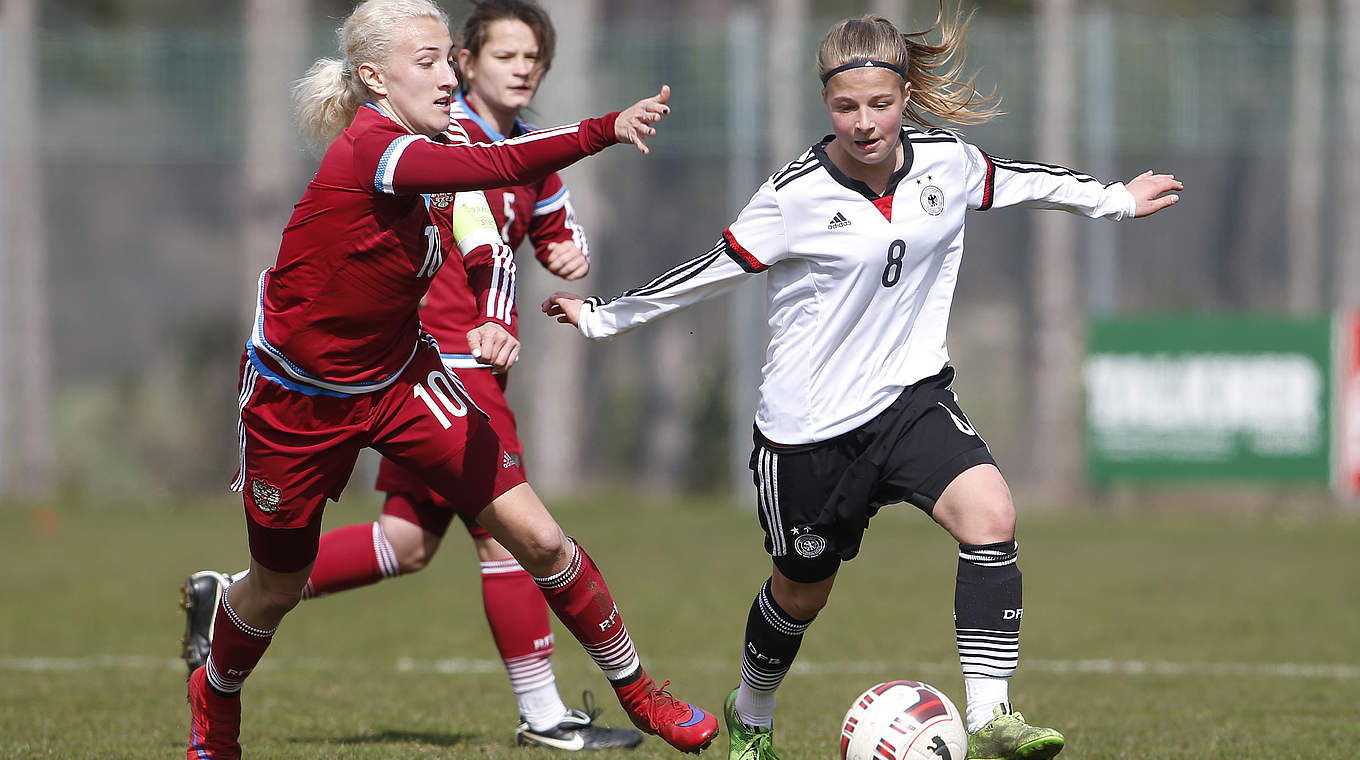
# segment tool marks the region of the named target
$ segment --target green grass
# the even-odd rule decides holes
[[[1022,663],[1011,693],[1030,718],[1066,731],[1069,760],[1343,760],[1360,756],[1360,582],[1360,521],[1336,517],[1124,512],[1022,514],[1019,544],[1027,588]],[[235,500],[221,500],[173,509],[79,505],[0,509],[0,758],[131,758],[180,756],[187,732],[183,669],[176,657],[182,622],[175,589],[189,571],[204,567],[235,570],[247,562],[242,515]],[[514,706],[482,617],[475,559],[466,538],[454,530],[431,569],[414,576],[303,604],[288,619],[245,692],[244,746],[248,758],[551,757],[553,752],[513,747]],[[603,568],[648,668],[681,696],[716,711],[737,679],[740,639],[752,595],[769,572],[753,513],[724,504],[664,503],[617,497],[552,505],[556,514]],[[881,680],[904,677],[928,680],[962,701],[950,614],[956,552],[946,536],[912,509],[894,507],[875,519],[861,557],[843,568],[831,604],[812,628],[780,695],[776,743],[786,760],[834,757],[840,718],[855,694]],[[563,697],[575,704],[582,689],[594,690],[612,726],[626,722],[606,683],[560,626],[555,665]],[[357,488],[327,514],[327,526],[372,519],[377,501]],[[651,738],[639,750],[596,757],[663,758],[677,755]],[[726,740],[720,737],[708,757],[724,757]]]

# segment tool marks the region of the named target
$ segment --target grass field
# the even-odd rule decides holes
[[[1021,515],[1020,543],[1027,601],[1021,667],[1011,691],[1030,718],[1066,731],[1068,760],[1353,760],[1360,748],[1360,521],[1328,516],[1237,516],[1120,510]],[[189,571],[201,568],[237,569],[247,561],[242,517],[235,500],[181,506],[0,508],[0,758],[139,758],[183,756],[187,728],[183,666],[176,657],[182,622],[175,589]],[[481,612],[475,559],[465,538],[452,531],[441,556],[425,573],[302,604],[288,619],[245,691],[243,742],[248,758],[551,757],[551,752],[513,747],[514,705]],[[768,572],[753,515],[726,504],[654,503],[614,497],[601,504],[574,502],[553,505],[561,523],[590,550],[609,580],[649,671],[673,682],[675,694],[717,711],[737,677],[741,634],[751,597]],[[962,702],[951,620],[955,550],[945,535],[913,510],[896,507],[876,518],[860,558],[843,568],[832,603],[810,631],[780,697],[776,743],[785,760],[834,757],[840,718],[854,695],[880,680],[905,677],[931,681]],[[560,690],[570,704],[591,688],[613,726],[626,722],[608,687],[573,640],[559,629],[555,662]],[[329,508],[327,526],[372,519],[377,503],[355,488],[344,502]],[[596,757],[678,758],[657,739],[638,749]],[[705,756],[725,758],[726,738],[721,736]]]

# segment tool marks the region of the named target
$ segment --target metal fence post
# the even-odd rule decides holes
[[[48,278],[44,216],[44,190],[39,127],[40,117],[35,60],[37,52],[37,8],[34,0],[8,0],[0,4],[0,32],[3,36],[3,82],[6,100],[1,131],[5,136],[1,183],[11,191],[5,193],[4,270],[0,275],[6,309],[0,316],[7,339],[0,378],[0,393],[6,397],[5,423],[0,435],[4,441],[4,493],[42,498],[53,490],[53,453],[49,440],[51,351]]]
[[[760,64],[761,40],[759,22],[755,12],[746,6],[736,6],[729,16],[727,33],[728,61],[728,174],[727,179],[729,216],[734,217],[754,192],[760,176],[759,131],[750,127],[760,123]],[[759,276],[740,286],[729,295],[731,390],[731,426],[730,430],[731,464],[730,487],[738,504],[749,504],[751,478],[745,455],[751,445],[751,428],[767,337],[765,314],[765,279]]]

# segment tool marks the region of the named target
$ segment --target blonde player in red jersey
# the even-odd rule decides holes
[[[453,145],[445,138],[455,82],[447,17],[428,0],[365,0],[340,27],[341,60],[318,60],[294,89],[303,134],[329,147],[282,236],[277,263],[261,275],[257,316],[240,365],[240,467],[233,487],[243,492],[251,557],[250,572],[221,596],[206,664],[189,674],[190,730],[188,758],[240,758],[240,689],[268,647],[282,618],[298,603],[315,561],[325,500],[338,498],[363,447],[371,447],[414,472],[457,509],[487,529],[534,578],[555,613],[601,668],[633,724],[685,752],[700,752],[718,732],[714,715],[675,699],[647,676],[602,575],[583,549],[563,534],[456,375],[445,369],[433,339],[421,330],[417,306],[443,263],[461,254],[452,247],[455,202],[442,203],[441,195],[532,180],[621,141],[647,152],[644,140],[667,109],[668,89],[621,112],[527,135],[495,145]],[[507,341],[493,331],[479,347],[497,356]]]
[[[1105,183],[1065,167],[989,156],[954,132],[930,125],[979,123],[996,115],[995,106],[958,75],[966,20],[959,11],[947,17],[942,2],[936,28],[905,35],[880,16],[853,17],[834,26],[819,46],[816,64],[833,133],[767,179],[710,251],[609,302],[558,293],[543,304],[544,311],[596,340],[624,332],[764,274],[770,338],[762,373],[750,463],[771,571],[749,608],[738,684],[725,705],[730,760],[778,760],[772,741],[776,694],[810,626],[829,599],[840,564],[857,556],[863,532],[880,507],[906,501],[933,518],[959,545],[953,624],[967,698],[968,760],[1048,760],[1065,746],[1059,731],[1028,724],[1011,706],[1009,680],[1019,660],[1022,594],[1012,497],[986,443],[968,421],[952,388],[954,375],[946,345],[947,324],[962,258],[966,212],[1011,206],[1061,209],[1093,218],[1119,220],[1150,215],[1177,203],[1181,183],[1169,175],[1146,172],[1125,183]],[[925,39],[938,28],[939,43]]]
[[[551,661],[554,645],[548,607],[532,577],[486,530],[427,487],[414,473],[384,458],[376,487],[387,494],[379,520],[332,529],[321,535],[316,562],[302,594],[305,600],[423,570],[435,555],[455,514],[461,516],[479,558],[484,610],[518,707],[517,743],[573,751],[636,747],[644,738],[638,730],[597,726],[590,703],[579,709],[568,708],[559,694]],[[508,456],[521,461],[523,454],[513,414],[504,395],[509,369],[518,358],[513,251],[528,237],[540,262],[551,272],[569,281],[589,272],[588,244],[561,179],[555,172],[529,183],[435,198],[436,203],[472,206],[494,218],[489,246],[485,228],[453,229],[462,257],[450,257],[433,281],[420,312],[422,326],[438,341],[444,365],[455,372],[474,401],[488,416]],[[448,138],[454,143],[490,143],[534,131],[518,115],[528,106],[552,61],[556,34],[547,12],[530,0],[491,0],[477,4],[463,26],[457,64],[460,89],[454,94]],[[187,623],[183,656],[191,670],[206,662],[217,600],[233,576],[206,570],[192,575],[182,589]]]

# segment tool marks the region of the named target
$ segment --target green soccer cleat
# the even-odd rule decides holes
[[[733,689],[726,700],[724,713],[729,741],[729,760],[781,760],[772,748],[773,736],[773,728],[753,727],[743,724],[737,714],[735,706],[738,689]]]
[[[1054,729],[1032,726],[1026,723],[1022,714],[1013,711],[1009,705],[1004,703],[995,707],[993,719],[976,732],[969,734],[967,760],[1047,760],[1057,755],[1065,745],[1064,736]]]

